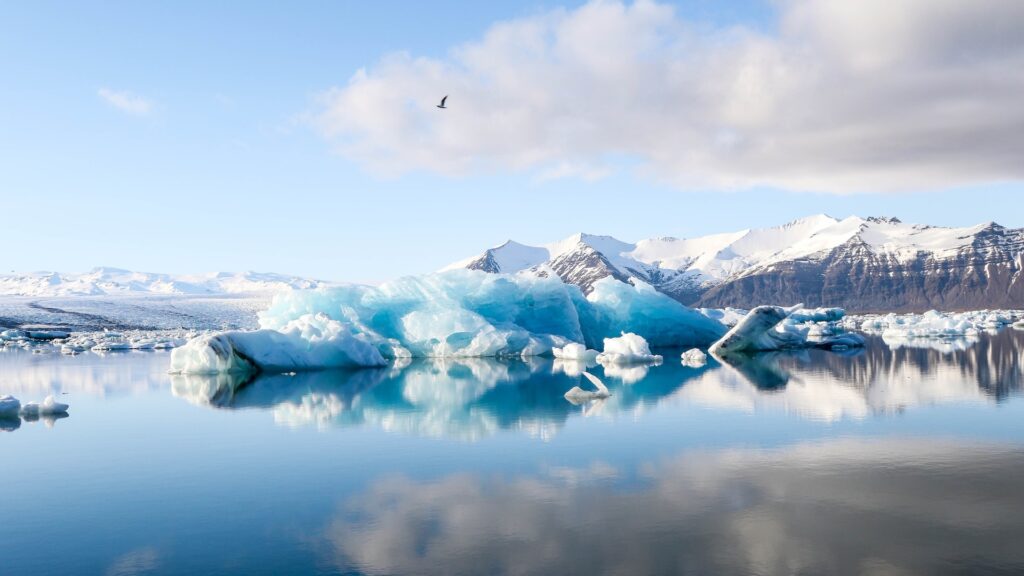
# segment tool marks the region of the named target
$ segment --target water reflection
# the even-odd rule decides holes
[[[8,416],[0,417],[0,432],[12,432],[20,429],[23,423],[36,423],[41,422],[48,428],[53,428],[57,421],[69,417],[68,413],[59,413],[57,414],[47,414],[43,415],[35,414],[25,414],[21,416]]]
[[[836,352],[809,350],[731,356],[712,360],[698,369],[671,363],[622,369],[535,358],[529,361],[481,359],[420,360],[378,369],[253,376],[173,376],[172,393],[193,403],[228,409],[262,408],[272,410],[274,422],[287,426],[371,426],[408,434],[476,440],[506,429],[521,430],[543,439],[552,436],[574,415],[610,417],[653,407],[669,399],[717,409],[748,412],[780,411],[815,420],[832,421],[898,412],[915,406],[954,402],[995,402],[1020,389],[1024,371],[1019,355],[1024,333],[1008,330],[996,336],[983,336],[973,348],[946,353],[930,348],[890,348],[879,338],[870,336],[864,349]],[[603,378],[611,390],[611,398],[577,407],[563,399],[564,392],[580,383],[580,373],[587,368]]]
[[[225,409],[272,408],[276,423],[292,426],[312,424],[320,426],[373,425],[388,430],[412,434],[476,440],[504,429],[518,429],[543,438],[555,433],[573,413],[611,415],[652,405],[675,392],[688,380],[696,377],[705,370],[680,367],[656,367],[638,381],[623,380],[616,374],[598,367],[590,368],[605,376],[613,395],[602,403],[576,407],[564,399],[565,391],[580,383],[578,367],[568,370],[564,364],[556,367],[553,361],[537,358],[528,362],[486,359],[416,360],[405,366],[367,370],[310,372],[291,375],[222,375],[214,376],[172,375],[172,393],[191,402]],[[223,391],[237,387],[238,391],[232,394]],[[244,382],[226,381],[233,378]]]
[[[447,574],[643,574],[666,573],[721,574],[941,574],[989,572],[1007,573],[1024,571],[1024,517],[1019,514],[1024,502],[1017,480],[1024,472],[1024,452],[1018,447],[915,441],[874,442],[859,440],[841,440],[769,450],[729,450],[707,453],[685,453],[673,459],[621,470],[600,461],[578,470],[556,469],[538,476],[502,477],[456,474],[421,483],[399,476],[346,499],[323,532],[325,557],[339,569],[370,573]]]

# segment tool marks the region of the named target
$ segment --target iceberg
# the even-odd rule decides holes
[[[27,418],[37,418],[41,416],[53,416],[66,414],[69,408],[69,405],[57,402],[53,395],[46,397],[42,403],[29,402],[23,405],[21,409],[21,415]]]
[[[21,409],[21,404],[19,400],[9,395],[0,396],[0,419],[6,419],[15,418],[19,416]]]
[[[632,333],[623,333],[619,338],[605,338],[604,343],[604,351],[596,356],[596,360],[602,364],[620,365],[627,364],[660,363],[663,357],[651,353],[648,343],[642,336]]]
[[[816,324],[807,325],[806,322],[816,322],[820,318],[833,318],[833,320],[819,320],[826,322],[836,322],[844,316],[842,309],[820,309],[809,311],[800,310],[799,306],[791,308],[785,308],[778,306],[758,306],[750,311],[745,317],[724,336],[710,347],[709,352],[720,356],[727,354],[777,350],[806,347],[816,347],[828,349],[840,349],[864,346],[863,337],[853,333],[830,334],[826,335],[821,327],[817,327],[817,340],[810,340],[811,328]]]
[[[682,305],[638,280],[629,285],[609,277],[598,281],[589,295],[555,277],[492,274],[471,270],[455,270],[434,274],[404,278],[377,286],[347,285],[281,293],[260,316],[260,330],[250,332],[235,331],[203,336],[173,350],[171,372],[211,374],[238,371],[283,371],[343,367],[378,367],[391,359],[405,357],[459,358],[464,357],[526,357],[557,354],[587,354],[587,348],[621,333],[632,333],[656,346],[708,345],[727,331],[724,325]]]

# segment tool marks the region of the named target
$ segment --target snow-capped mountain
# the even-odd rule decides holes
[[[1021,306],[1024,302],[1024,229],[1007,229],[994,223],[958,228],[906,224],[894,218],[835,218],[818,214],[776,227],[746,230],[687,239],[660,238],[628,243],[606,236],[577,234],[559,242],[535,247],[509,241],[478,256],[452,264],[449,268],[468,268],[494,272],[556,275],[588,293],[594,281],[610,275],[624,282],[634,276],[687,305],[745,307],[765,303],[843,306],[855,311],[949,309]]]
[[[311,288],[320,285],[321,281],[270,273],[245,272],[241,273],[215,273],[188,275],[174,275],[128,271],[114,268],[96,268],[88,272],[71,274],[51,272],[16,273],[0,275],[0,295],[50,297],[96,295],[142,295],[146,294],[187,295],[257,294],[274,292],[288,288]]]

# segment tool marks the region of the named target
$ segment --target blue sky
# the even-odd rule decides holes
[[[530,244],[551,241],[578,231],[611,234],[629,241],[652,236],[688,236],[782,223],[812,213],[900,216],[904,221],[963,226],[989,220],[1024,227],[1019,174],[992,159],[1021,141],[980,131],[966,114],[948,151],[921,144],[920,124],[895,133],[864,136],[863,149],[887,150],[878,143],[915,141],[880,160],[843,148],[792,139],[784,170],[777,170],[779,150],[762,157],[705,150],[693,122],[707,111],[646,99],[672,90],[658,85],[621,95],[628,109],[650,107],[631,124],[658,123],[663,106],[680,129],[650,136],[666,144],[608,145],[620,137],[586,106],[526,110],[523,123],[557,127],[563,117],[588,125],[589,133],[477,129],[486,121],[457,116],[469,106],[520,106],[521,92],[492,89],[510,55],[484,40],[492,28],[508,22],[538,24],[557,46],[567,33],[588,24],[583,3],[497,2],[424,2],[217,2],[9,3],[0,9],[0,185],[7,247],[0,270],[82,270],[101,265],[164,272],[258,269],[361,282],[430,271],[511,237]],[[696,0],[654,5],[650,19],[629,3],[622,7],[639,26],[656,27],[658,39],[643,49],[642,61],[687,62],[688,50],[722,59],[718,44],[770,45],[771,55],[807,36],[779,23],[808,20],[795,9],[758,1],[727,3]],[[725,129],[716,124],[715,139],[784,142],[776,122],[759,118]],[[451,81],[451,115],[422,117],[452,126],[417,128],[390,120],[393,114],[427,114]],[[534,93],[575,98],[589,93],[584,85],[559,84],[510,67]],[[384,101],[356,109],[365,85],[350,80],[360,70],[388,93],[399,94],[402,110],[387,109]],[[580,64],[551,50],[555,78],[569,77]],[[930,32],[921,43],[894,48],[909,54],[940,44]],[[999,146],[964,157],[975,141],[995,142]],[[422,74],[425,93],[400,93]],[[397,67],[382,64],[396,52],[409,55]],[[829,105],[794,101],[786,110]],[[866,113],[861,108],[849,113],[851,127]],[[835,157],[838,186],[827,178]],[[957,102],[989,98],[956,93]],[[481,68],[466,63],[462,53],[474,54]],[[900,168],[878,173],[869,162]],[[674,35],[693,33],[691,41],[677,43]],[[999,54],[1015,52],[1015,45],[997,47]],[[855,102],[881,99],[870,92]],[[674,137],[692,130],[697,140]],[[908,65],[927,67],[923,57]]]

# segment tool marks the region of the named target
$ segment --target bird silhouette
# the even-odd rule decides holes
[[[445,104],[448,96],[447,95],[442,98],[440,104],[436,107],[442,109],[446,109],[446,105]]]

